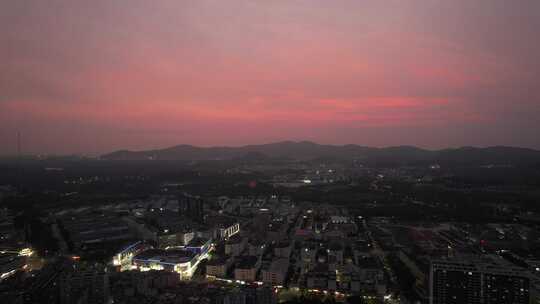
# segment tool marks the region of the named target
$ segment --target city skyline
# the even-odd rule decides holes
[[[427,3],[416,1],[345,1],[338,3],[323,1],[228,2],[208,1],[162,1],[150,4],[144,1],[96,1],[85,3],[59,0],[45,3],[37,1],[5,1],[0,6],[0,155],[17,153],[17,131],[22,133],[21,151],[30,154],[63,154],[78,153],[96,155],[121,149],[142,150],[189,144],[200,146],[236,146],[292,140],[307,140],[327,144],[356,144],[375,147],[411,145],[432,149],[466,146],[515,146],[539,149],[540,77],[539,53],[540,3],[536,1],[435,1]]]

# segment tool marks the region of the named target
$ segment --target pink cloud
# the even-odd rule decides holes
[[[61,0],[52,5],[35,2],[28,5],[1,3],[0,12],[9,12],[0,18],[0,71],[0,129],[9,130],[25,127],[30,132],[55,134],[61,128],[65,138],[78,139],[77,125],[91,136],[107,138],[99,149],[106,150],[110,142],[140,147],[181,143],[247,143],[278,139],[321,139],[344,143],[369,138],[378,144],[376,128],[393,128],[385,138],[387,146],[398,142],[419,128],[443,133],[466,125],[481,129],[484,135],[490,124],[512,125],[514,136],[504,139],[513,142],[524,126],[540,127],[533,113],[537,112],[539,71],[536,58],[540,47],[532,35],[536,18],[522,25],[505,10],[495,11],[493,16],[464,0],[425,5],[402,0],[382,5],[376,1],[346,1],[338,5],[329,1],[224,2],[198,1],[188,5],[180,0],[151,4],[141,2],[113,4],[106,1],[84,5]],[[412,144],[431,146],[442,141],[436,135],[413,138]],[[84,150],[84,141],[74,147],[58,142],[61,151]],[[529,1],[511,8],[531,12]],[[365,130],[374,134],[357,139],[352,135]],[[148,134],[158,134],[151,139],[140,139],[134,134]],[[515,21],[511,24],[500,24],[505,17]],[[538,140],[531,136],[522,142],[533,143]],[[518,40],[517,33],[528,35]],[[479,141],[487,136],[474,135]],[[440,6],[449,14],[440,14]]]

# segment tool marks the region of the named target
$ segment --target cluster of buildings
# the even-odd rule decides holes
[[[332,294],[342,296],[363,295],[382,300],[387,294],[387,282],[382,261],[371,252],[367,232],[357,218],[353,218],[346,210],[325,205],[315,207],[308,203],[296,204],[287,197],[265,197],[235,198],[219,197],[213,202],[214,210],[206,210],[200,220],[200,208],[189,205],[197,201],[181,203],[178,213],[172,210],[148,210],[129,216],[130,226],[135,227],[139,236],[148,235],[143,244],[153,243],[153,249],[141,250],[141,244],[133,245],[127,250],[120,251],[114,263],[122,270],[136,270],[143,271],[160,270],[179,273],[179,279],[192,279],[196,276],[211,282],[222,282],[239,286],[267,286],[297,290],[306,290],[311,293]]]
[[[429,281],[429,304],[464,303],[496,303],[529,304],[531,297],[531,277],[527,272],[506,261],[500,256],[485,256],[465,257],[440,260],[433,260],[431,263]]]
[[[66,285],[61,285],[62,278],[75,270],[73,263],[70,259],[59,258],[50,261],[43,266],[42,269],[22,272],[3,281],[1,285],[0,298],[1,303],[25,304],[66,303],[79,303],[76,301],[65,301],[68,299],[67,294]],[[69,299],[77,298],[77,294],[69,295]],[[80,302],[83,303],[91,303],[89,302]],[[63,281],[69,283],[71,281]],[[63,299],[60,295],[64,295]],[[102,303],[101,301],[95,303]]]
[[[534,252],[537,230],[521,224],[410,223],[384,217],[371,217],[367,219],[344,208],[326,204],[298,203],[286,196],[228,197],[224,196],[207,199],[180,193],[153,197],[149,200],[128,202],[116,205],[57,212],[52,217],[55,235],[62,245],[59,254],[38,272],[28,268],[28,260],[34,253],[23,241],[20,230],[14,229],[13,216],[5,210],[0,211],[0,280],[11,280],[0,292],[0,300],[9,303],[78,303],[82,304],[115,303],[221,303],[225,304],[276,303],[283,292],[334,297],[340,301],[352,296],[364,297],[376,303],[392,303],[399,290],[398,275],[392,265],[399,262],[416,280],[411,288],[419,303],[440,304],[493,303],[527,304],[540,293],[540,256],[525,255],[521,252]],[[12,279],[18,273],[26,274],[24,279]]]
[[[161,270],[178,273],[181,279],[188,279],[192,277],[200,261],[206,258],[209,248],[208,244],[204,244],[197,248],[199,252],[188,249],[150,249],[142,252],[132,258],[132,269],[143,271],[156,270]]]
[[[513,304],[528,303],[540,295],[540,269],[535,262],[538,259],[522,259],[511,250],[519,251],[524,244],[521,240],[530,236],[533,231],[519,224],[483,224],[445,223],[439,224],[427,223],[402,223],[383,218],[373,218],[366,225],[371,232],[372,244],[379,250],[381,255],[396,256],[416,280],[412,287],[420,303],[438,304],[463,303],[509,303]]]
[[[342,296],[363,295],[382,301],[387,293],[387,282],[384,275],[383,265],[370,250],[366,233],[361,222],[349,215],[346,210],[324,205],[315,207],[308,203],[297,205],[289,201],[267,202],[257,207],[265,212],[253,211],[249,220],[243,223],[244,228],[236,235],[216,244],[216,248],[211,258],[206,264],[206,278],[213,280],[235,282],[242,284],[257,284],[297,290],[305,290],[312,293],[330,294]]]
[[[115,213],[90,211],[78,214],[68,214],[59,218],[59,229],[63,236],[63,240],[67,245],[70,251],[77,253],[83,252],[90,253],[102,253],[106,252],[112,247],[119,243],[128,242],[137,238],[134,232],[125,221],[120,220],[119,215]]]
[[[26,271],[28,269],[29,257],[33,255],[33,251],[25,241],[23,232],[15,228],[14,220],[14,216],[8,209],[0,209],[0,282],[20,272]]]
[[[277,304],[277,296],[272,288],[261,286],[234,285],[218,282],[206,282],[184,281],[180,280],[179,277],[170,272],[159,271],[137,272],[131,271],[116,273],[111,276],[111,288],[112,292],[111,296],[115,303],[128,303],[132,304],[155,303],[169,304],[184,303],[193,304],[197,303],[208,304]]]

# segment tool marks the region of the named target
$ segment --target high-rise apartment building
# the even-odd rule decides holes
[[[430,273],[430,304],[529,304],[529,279],[524,269],[518,268],[495,257],[490,257],[481,259],[456,259],[432,261]]]
[[[179,207],[179,214],[188,218],[196,222],[202,222],[204,218],[204,214],[203,209],[204,203],[201,197],[196,196],[192,196],[184,193],[184,194],[179,195],[178,199]]]

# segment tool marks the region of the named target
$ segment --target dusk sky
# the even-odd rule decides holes
[[[119,149],[144,149],[186,144],[207,146],[255,144],[287,140],[307,140],[331,144],[353,143],[371,146],[413,145],[428,148],[505,145],[540,148],[540,0],[441,0],[261,1],[99,0],[85,1],[63,0],[0,0],[0,154],[16,153],[16,132],[21,131],[23,153],[85,153],[94,155]]]

